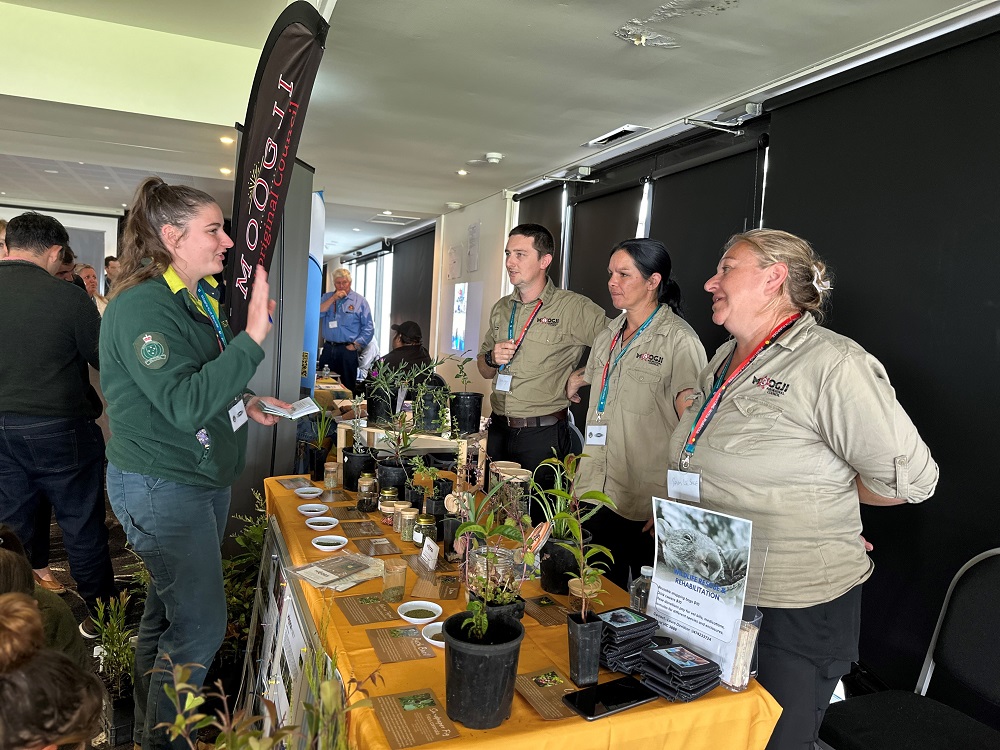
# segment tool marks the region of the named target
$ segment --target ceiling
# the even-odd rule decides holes
[[[316,169],[314,188],[323,191],[327,212],[326,251],[333,256],[403,232],[448,211],[446,203],[468,204],[571,165],[591,164],[677,131],[684,116],[715,114],[821,75],[843,64],[999,11],[998,2],[830,0],[672,0],[660,6],[649,0],[479,0],[339,0],[333,10],[327,47],[315,85],[298,156]],[[0,3],[0,26],[5,32],[5,74],[0,82],[0,203],[121,211],[141,178],[151,173],[206,189],[225,207],[232,206],[233,181],[218,170],[234,167],[235,147],[220,142],[243,117],[259,51],[285,0],[172,0],[168,3],[103,0],[17,0]],[[653,132],[603,151],[579,145],[627,123],[650,127]],[[403,228],[371,222],[385,210],[414,219]],[[466,164],[490,152],[504,154],[499,164]]]

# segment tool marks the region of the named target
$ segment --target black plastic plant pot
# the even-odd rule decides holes
[[[407,480],[407,475],[405,470],[395,458],[387,458],[378,461],[377,476],[380,491],[392,487],[398,488],[398,496],[405,497],[405,491]]]
[[[592,612],[588,612],[587,621],[582,620],[579,613],[570,613],[567,617],[570,669],[570,677],[579,688],[597,684],[600,661],[603,621]]]
[[[307,445],[305,450],[308,458],[308,469],[312,480],[317,481],[321,481],[324,479],[325,465],[329,452],[327,448],[316,447],[315,445]]]
[[[459,392],[451,394],[450,405],[453,422],[456,426],[459,433],[463,435],[480,432],[483,394],[471,392]]]
[[[442,433],[440,426],[441,408],[435,401],[433,392],[427,392],[422,395],[419,404],[414,400],[414,426],[417,431],[428,433]]]
[[[442,519],[446,514],[446,510],[444,501],[444,497],[428,496],[425,503],[426,507],[426,513],[434,516],[438,519]]]
[[[438,521],[438,539],[443,546],[443,552],[445,559],[449,562],[455,562],[461,559],[461,555],[456,552],[455,547],[455,533],[461,524],[461,519],[454,516],[446,516]]]
[[[497,727],[510,716],[512,706],[520,647],[525,631],[519,621],[509,618],[492,619],[482,641],[471,638],[462,626],[470,613],[460,612],[448,618],[442,627],[445,645],[446,710],[449,718],[471,729],[489,729]]]
[[[572,552],[559,545],[558,542],[573,543],[573,540],[558,539],[550,538],[542,548],[540,558],[540,585],[545,592],[560,595],[568,594],[569,572],[577,572],[578,566],[575,558]],[[585,542],[589,541],[590,533],[585,530],[583,534]]]
[[[411,504],[411,506],[419,511],[423,512],[424,496],[423,487],[416,487],[406,486],[404,499]]]
[[[131,691],[127,694],[112,701],[106,694],[102,708],[101,719],[101,727],[105,735],[105,741],[108,747],[112,748],[132,745],[135,709]]]
[[[369,425],[386,425],[391,423],[394,410],[394,404],[390,402],[390,397],[381,392],[368,393],[367,400],[367,420]]]
[[[525,600],[519,596],[513,602],[506,604],[499,604],[487,603],[487,617],[491,621],[505,617],[510,617],[517,620],[523,619],[525,606]],[[470,599],[482,600],[477,594],[470,592]]]
[[[375,473],[376,465],[375,459],[371,454],[366,451],[356,453],[353,451],[343,450],[343,480],[345,489],[352,492],[357,492],[358,486],[358,480],[363,473]]]
[[[446,496],[454,491],[454,481],[447,478],[436,478],[433,483],[433,493],[434,497],[443,501]]]

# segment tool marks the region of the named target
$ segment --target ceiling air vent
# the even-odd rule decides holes
[[[627,124],[580,145],[583,147],[600,148],[609,146],[625,139],[633,137],[650,131],[652,128],[631,124]]]
[[[418,217],[412,217],[395,214],[391,215],[376,214],[367,221],[370,223],[401,227],[406,226],[421,219]]]

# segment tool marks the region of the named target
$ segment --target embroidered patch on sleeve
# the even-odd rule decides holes
[[[134,347],[139,361],[146,367],[150,369],[158,369],[165,365],[169,357],[169,347],[163,335],[155,332],[148,332],[140,335],[134,342]]]

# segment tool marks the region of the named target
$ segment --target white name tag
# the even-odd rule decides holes
[[[700,485],[701,475],[697,473],[684,471],[668,470],[668,478],[667,493],[669,498],[677,500],[695,503],[700,503]]]
[[[332,320],[330,321],[329,321],[328,325],[330,329],[335,329],[339,326],[337,320]]]
[[[495,390],[502,392],[509,392],[511,389],[512,376],[508,374],[498,374],[496,383]]]
[[[595,445],[602,446],[606,445],[607,427],[605,424],[587,424],[586,445]]]
[[[237,399],[235,403],[229,408],[229,416],[231,421],[231,425],[234,432],[244,425],[248,419],[244,402],[242,397]]]

